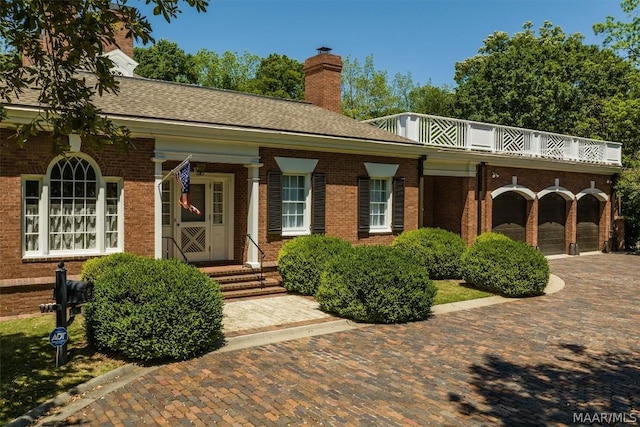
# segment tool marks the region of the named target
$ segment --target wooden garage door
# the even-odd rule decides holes
[[[514,240],[519,241],[526,241],[526,199],[515,192],[506,192],[493,199],[492,208],[492,231],[504,234]]]
[[[597,198],[591,195],[585,195],[578,200],[577,209],[577,241],[579,252],[596,251],[600,250],[599,245],[599,229],[600,207],[600,203]]]
[[[566,200],[558,194],[550,193],[539,199],[538,208],[538,246],[541,252],[546,255],[561,254],[565,252],[565,235],[566,213]]]

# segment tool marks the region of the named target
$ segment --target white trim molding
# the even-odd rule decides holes
[[[584,196],[589,194],[594,196],[599,200],[604,202],[608,201],[609,198],[607,194],[603,191],[597,188],[593,187],[592,188],[588,188],[581,191],[576,195],[576,200],[578,200]]]
[[[394,177],[400,165],[396,164],[369,163],[368,163],[365,162],[364,164],[368,174],[372,178],[387,178]]]
[[[544,189],[537,193],[537,198],[540,199],[550,193],[555,193],[559,195],[568,201],[574,200],[576,197],[572,192],[565,188],[557,185],[556,186],[548,187]]]
[[[275,160],[279,168],[283,173],[288,174],[298,174],[303,175],[312,173],[318,163],[318,159],[295,158],[285,157],[274,157]]]
[[[521,185],[514,184],[510,185],[506,185],[498,188],[490,192],[493,200],[500,195],[507,192],[511,191],[515,192],[523,197],[528,200],[533,200],[536,198],[536,194],[528,188]]]

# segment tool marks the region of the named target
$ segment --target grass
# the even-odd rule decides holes
[[[0,322],[0,426],[20,416],[47,400],[73,387],[125,364],[126,362],[110,358],[91,349],[87,344],[84,337],[84,316],[77,316],[75,321],[69,328],[68,363],[58,368],[55,367],[55,349],[48,342],[49,333],[55,328],[55,314],[45,314],[34,317]],[[438,290],[433,304],[442,304],[487,297],[493,294],[469,287],[456,280],[438,280],[434,282]]]
[[[126,363],[125,362],[108,358],[107,356],[97,353],[88,347],[84,337],[83,324],[84,318],[79,315],[69,328],[68,360],[65,365],[55,368],[55,348],[49,344],[49,334],[55,328],[55,314],[46,314],[35,317],[4,321],[0,322],[0,425],[3,425],[20,416],[49,399],[78,385]]]
[[[487,292],[486,292],[464,285],[463,282],[455,280],[433,280],[437,288],[437,293],[434,301],[434,305],[470,300],[492,296],[495,295]]]

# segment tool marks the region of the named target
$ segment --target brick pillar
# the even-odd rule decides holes
[[[531,246],[536,247],[538,244],[538,199],[536,198],[533,200],[527,200],[527,212],[526,235],[526,242]]]
[[[568,254],[569,252],[571,242],[572,243],[576,243],[577,239],[577,201],[575,198],[567,201],[567,212],[565,226],[565,253]]]

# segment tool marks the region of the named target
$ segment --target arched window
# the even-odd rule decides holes
[[[122,250],[122,232],[121,179],[103,178],[99,168],[90,158],[78,154],[70,156],[57,158],[51,163],[45,176],[23,176],[23,252],[25,257],[33,256],[97,254]]]

